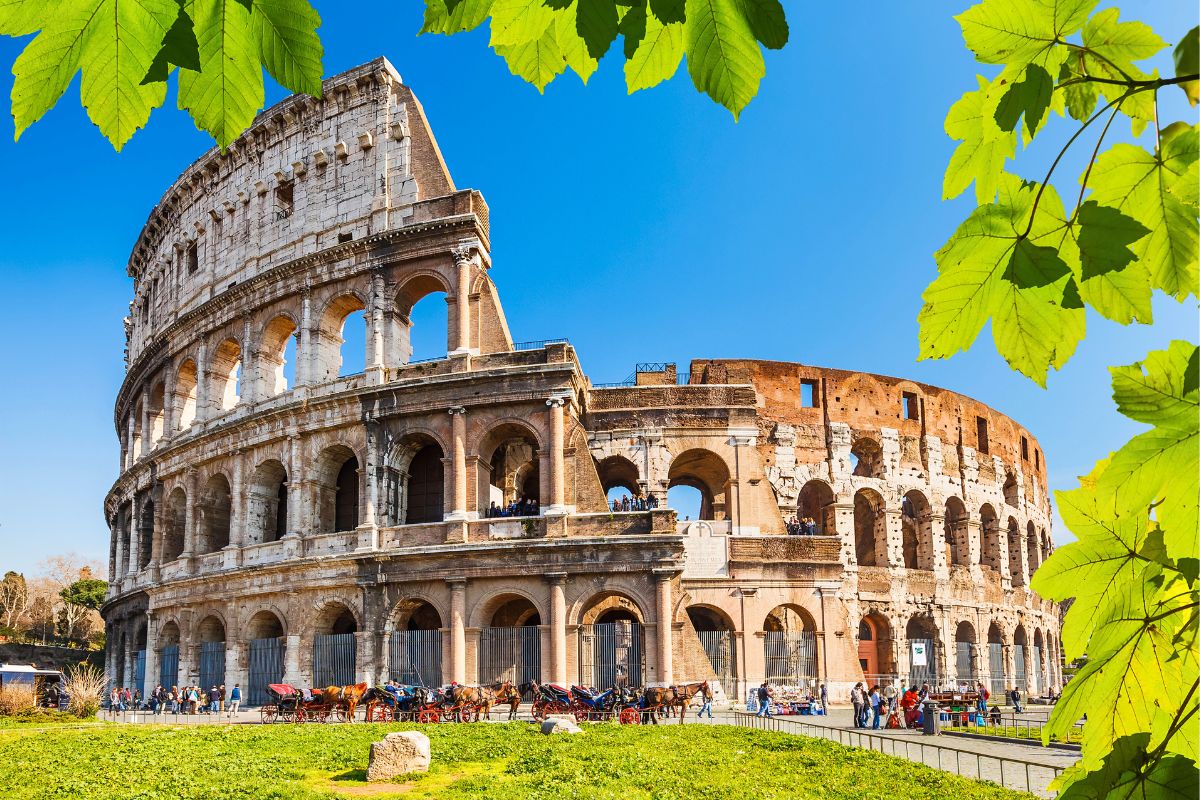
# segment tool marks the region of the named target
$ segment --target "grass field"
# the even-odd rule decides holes
[[[950,732],[992,736],[1014,739],[1041,742],[1042,732],[1042,726],[1021,724],[1019,725],[1010,724],[1006,725],[990,725],[985,727],[975,726],[947,726],[942,730]],[[1082,736],[1082,729],[1072,729],[1067,732],[1065,740],[1055,736],[1051,737],[1051,742],[1063,742],[1073,744],[1080,744]]]
[[[609,724],[585,725],[585,735],[544,737],[533,725],[515,723],[467,725],[257,725],[188,727],[111,725],[44,731],[0,730],[0,796],[7,800],[26,798],[175,798],[212,800],[218,798],[483,798],[501,800],[572,797],[623,800],[683,798],[778,798],[865,799],[954,798],[958,800],[1028,798],[1023,794],[949,775],[917,764],[820,740],[720,726],[621,727]],[[369,743],[396,729],[421,729],[430,736],[434,764],[429,773],[407,783],[367,785],[364,780]]]

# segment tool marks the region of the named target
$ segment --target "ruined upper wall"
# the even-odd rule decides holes
[[[413,203],[454,193],[455,187],[418,101],[391,64],[380,58],[324,81],[322,99],[294,95],[260,113],[251,127],[224,152],[214,148],[191,165],[173,184],[151,212],[129,259],[128,272],[135,281],[135,294],[127,322],[128,360],[132,362],[155,334],[185,314],[243,281],[290,260],[413,222]]]

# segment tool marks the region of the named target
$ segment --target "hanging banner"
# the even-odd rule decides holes
[[[911,642],[912,656],[912,666],[927,666],[927,644],[923,642]]]

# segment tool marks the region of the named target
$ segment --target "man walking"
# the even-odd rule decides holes
[[[1014,709],[1014,712],[1018,714],[1022,713],[1021,699],[1022,700],[1020,691],[1018,687],[1014,686],[1011,691],[1009,697]]]
[[[772,693],[767,682],[763,682],[757,691],[759,704],[759,709],[755,716],[759,717],[770,717],[770,706]]]
[[[241,699],[241,695],[240,684],[235,684],[230,694],[228,709],[228,715],[231,717],[237,714],[239,710]]]

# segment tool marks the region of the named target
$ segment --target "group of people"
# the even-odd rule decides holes
[[[611,511],[616,512],[644,511],[659,508],[659,500],[653,495],[632,497],[626,494],[619,499],[614,497],[611,503]]]
[[[236,684],[227,694],[225,685],[214,685],[207,690],[195,685],[182,687],[172,686],[168,689],[158,684],[143,703],[139,690],[120,687],[115,687],[109,692],[110,712],[146,709],[156,715],[164,713],[205,714],[235,714],[239,711],[242,698],[241,684]]]
[[[818,535],[818,527],[816,521],[810,517],[797,518],[794,514],[786,523],[786,528],[788,535],[803,535],[814,536]]]
[[[763,682],[753,693],[753,697],[757,704],[756,717],[771,717],[772,704],[776,699],[776,693],[770,686],[768,682]],[[823,713],[828,713],[828,690],[826,684],[821,683],[815,694],[811,687],[805,689],[804,696],[800,699],[800,703],[806,703],[811,708],[819,706]]]
[[[535,499],[522,497],[504,505],[500,505],[493,501],[485,511],[485,517],[490,518],[519,517],[537,516],[539,512],[539,502]]]
[[[929,698],[932,690],[929,684],[923,684],[919,690],[902,684],[899,693],[890,698],[877,683],[869,688],[862,682],[857,682],[851,691],[850,698],[853,711],[854,728],[869,728],[875,730],[882,728],[914,727],[922,724],[924,704]]]

